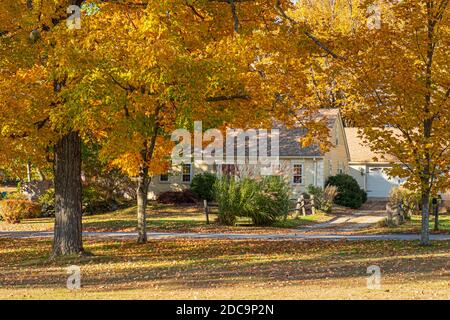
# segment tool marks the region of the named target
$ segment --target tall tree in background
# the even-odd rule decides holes
[[[202,85],[201,78],[205,83],[207,78],[202,78],[203,70],[197,66],[199,62],[185,48],[179,34],[169,29],[164,12],[160,12],[156,2],[149,6],[153,11],[144,6],[130,7],[123,3],[100,5],[97,13],[85,21],[93,31],[86,40],[86,46],[95,46],[95,54],[91,57],[96,63],[96,69],[89,85],[93,88],[91,98],[100,100],[103,112],[96,119],[104,133],[99,142],[103,145],[101,155],[114,166],[118,167],[131,176],[137,177],[137,201],[138,243],[147,242],[146,225],[146,214],[149,179],[150,173],[165,171],[167,164],[167,158],[170,151],[171,144],[164,140],[176,126],[180,114],[187,114],[190,108],[197,108],[198,97]],[[107,30],[102,26],[110,26]]]
[[[407,184],[410,188],[420,191],[422,199],[422,225],[421,244],[429,245],[429,227],[430,197],[450,187],[450,110],[449,106],[450,84],[449,64],[450,60],[450,9],[448,0],[414,0],[400,2],[378,1],[379,17],[379,25],[368,29],[366,24],[359,24],[353,33],[342,37],[346,50],[346,60],[342,65],[340,82],[347,95],[346,114],[352,118],[357,126],[361,127],[361,133],[374,151],[395,156],[399,162],[394,165],[391,175],[407,178]],[[363,9],[368,8],[367,2]]]
[[[429,244],[429,210],[430,196],[436,196],[439,191],[445,191],[450,187],[449,105],[450,81],[448,72],[449,56],[449,1],[357,1],[339,0],[335,1],[321,0],[316,1],[298,0],[296,9],[290,13],[295,21],[307,21],[317,36],[332,45],[335,55],[315,58],[311,71],[314,79],[313,84],[318,99],[322,104],[343,107],[346,122],[361,128],[361,135],[376,153],[394,156],[399,161],[393,164],[392,175],[409,179],[406,185],[422,194],[422,227],[421,244]]]

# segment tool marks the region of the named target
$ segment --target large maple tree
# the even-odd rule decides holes
[[[322,105],[316,102],[317,96],[310,67],[316,56],[338,58],[333,49],[313,33],[306,21],[295,21],[287,15],[296,7],[292,1],[269,0],[249,1],[238,0],[114,1],[51,0],[2,1],[0,50],[2,57],[0,68],[1,106],[1,135],[5,152],[3,162],[13,159],[18,155],[10,150],[19,150],[26,157],[32,154],[38,159],[50,159],[54,169],[56,202],[55,234],[53,255],[79,253],[83,252],[81,232],[81,142],[84,137],[94,138],[104,145],[103,155],[115,165],[138,177],[138,210],[139,242],[146,242],[145,216],[149,174],[166,167],[169,145],[166,141],[172,129],[191,126],[194,120],[204,120],[204,128],[234,126],[242,127],[270,127],[273,117],[288,124],[301,120],[310,127],[309,143],[327,133],[326,125],[297,118],[301,109],[305,119]],[[84,5],[80,29],[70,30],[65,25],[68,5]]]
[[[81,5],[82,0],[62,1],[27,1],[3,1],[0,48],[2,58],[0,67],[1,75],[0,82],[2,118],[1,123],[2,149],[7,155],[4,160],[10,163],[20,157],[33,157],[40,160],[45,159],[53,166],[55,190],[55,218],[53,256],[83,253],[81,230],[82,203],[81,176],[81,137],[89,127],[89,122],[85,121],[91,111],[78,97],[83,88],[79,85],[87,74],[88,65],[78,49],[77,37],[83,38],[82,31],[71,31],[66,27],[67,9],[69,5]]]

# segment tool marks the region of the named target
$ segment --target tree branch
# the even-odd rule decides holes
[[[190,4],[188,1],[188,0],[185,1],[186,6],[187,6],[191,9],[193,13],[203,21],[205,18],[198,12],[194,6],[195,5]]]
[[[206,101],[209,102],[218,102],[222,101],[241,100],[250,100],[251,98],[250,96],[246,95],[233,95],[231,96],[222,96],[212,97],[206,98]]]
[[[135,89],[137,89],[132,86],[128,84],[128,87],[123,85],[124,84],[122,84],[111,75],[113,74],[107,73],[116,85],[117,85],[121,88],[126,91],[130,91],[131,92],[135,90]]]
[[[342,60],[346,60],[345,57],[340,56],[334,52],[307,30],[304,30],[303,33],[305,35],[323,50],[333,57],[333,58]],[[295,20],[287,15],[283,9],[282,9],[280,0],[275,0],[275,8],[280,15],[285,19],[289,21],[292,25],[298,25],[299,23]]]

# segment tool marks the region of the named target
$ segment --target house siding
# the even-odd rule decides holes
[[[331,138],[330,138],[332,145],[330,151],[325,154],[324,159],[324,178],[325,182],[329,177],[337,174],[341,167],[344,173],[349,173],[349,160],[350,156],[348,150],[344,128],[342,120],[339,116],[336,122],[331,130]],[[336,138],[338,141],[338,145],[336,145]],[[330,163],[332,168],[330,169]]]
[[[293,197],[299,196],[301,193],[306,192],[309,185],[324,186],[323,159],[319,158],[286,158],[280,160],[280,174],[286,178],[292,189],[292,193]],[[182,182],[181,167],[179,166],[173,166],[169,174],[168,181],[166,182],[161,182],[158,174],[152,177],[149,187],[148,199],[155,199],[159,193],[170,191],[181,191],[190,187],[190,183]],[[213,172],[213,166],[200,162],[193,163],[191,175],[192,176],[206,172]],[[294,184],[293,181],[292,169],[294,163],[303,165],[303,169],[302,184]]]
[[[313,185],[323,187],[324,182],[323,179],[323,171],[320,170],[323,168],[323,159],[319,158],[288,158],[280,161],[281,168],[291,168],[288,170],[283,170],[283,175],[289,182],[292,189],[292,196],[296,197],[307,191],[308,185]],[[292,169],[294,164],[303,164],[303,178],[301,184],[294,184],[293,179]]]
[[[350,164],[349,167],[349,173],[358,183],[361,189],[366,190],[366,183],[365,178],[366,180],[367,166],[364,164]]]
[[[181,172],[181,166],[177,165],[173,165],[169,173],[168,182],[160,182],[160,175],[155,175],[151,177],[151,181],[149,185],[149,189],[148,198],[153,200],[156,199],[157,195],[163,192],[172,191],[181,191],[190,187],[190,182],[183,182]],[[212,166],[208,166],[207,164],[195,161],[192,165],[191,170],[191,179],[196,174],[207,172],[212,172]]]

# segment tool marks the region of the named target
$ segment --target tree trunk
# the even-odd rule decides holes
[[[148,196],[149,177],[148,176],[148,166],[145,160],[141,165],[139,169],[138,185],[137,192],[137,209],[138,231],[138,243],[147,243],[146,220],[146,212]],[[146,160],[146,156],[144,159]]]
[[[55,194],[55,220],[54,233],[53,256],[75,254],[79,254],[83,252],[82,241],[82,195],[81,172],[81,141],[78,132],[71,132],[61,138],[55,146],[55,158],[54,166],[55,176],[54,180]]]
[[[137,193],[137,208],[138,230],[138,243],[142,244],[147,242],[146,213],[148,199],[149,177],[149,163],[152,159],[158,133],[159,127],[158,121],[157,121],[159,113],[161,109],[161,105],[158,105],[152,120],[153,122],[153,133],[150,140],[150,145],[148,141],[143,142],[143,148],[140,153],[141,157],[141,162],[139,168],[138,182]]]
[[[32,179],[31,174],[31,163],[28,159],[27,164],[27,181],[30,182],[31,182]]]
[[[434,229],[435,231],[439,231],[439,201],[436,197],[434,201],[433,199],[433,204],[434,222]]]
[[[427,246],[430,244],[429,235],[429,220],[430,196],[429,192],[425,192],[422,196],[422,225],[421,238],[420,242],[422,246]]]

